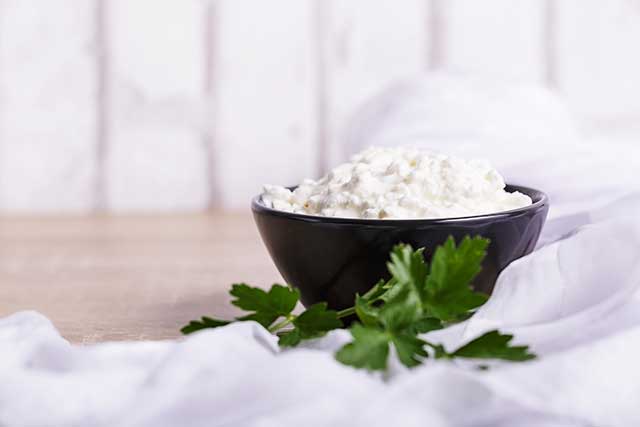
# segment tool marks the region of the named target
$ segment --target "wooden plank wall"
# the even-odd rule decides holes
[[[1,0],[0,5],[0,209],[6,211],[84,211],[93,208],[94,187],[97,158],[96,132],[97,120],[95,112],[97,67],[94,55],[96,47],[94,14],[95,4],[92,0],[50,0],[43,2],[36,0]]]
[[[211,70],[213,83],[212,110],[207,120],[213,135],[211,150],[215,155],[214,169],[218,200],[225,206],[247,208],[251,197],[258,192],[262,183],[279,183],[292,185],[309,173],[315,174],[315,159],[318,153],[316,128],[318,69],[315,40],[316,29],[315,6],[312,2],[296,0],[226,0],[214,3],[215,17],[212,23],[211,46],[215,60]]]
[[[244,208],[263,183],[293,184],[307,176],[318,176],[346,155],[340,142],[350,117],[365,100],[395,80],[440,68],[465,70],[546,85],[560,91],[581,120],[600,128],[637,127],[640,111],[640,3],[632,0],[483,0],[346,0],[47,0],[0,0],[0,212],[175,211],[225,207]]]

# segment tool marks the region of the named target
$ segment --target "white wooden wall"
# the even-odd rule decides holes
[[[396,79],[443,67],[461,69],[548,85],[562,92],[577,115],[595,128],[637,127],[640,117],[640,0],[266,0],[0,0],[0,210],[5,212],[108,211],[167,211],[246,206],[264,183],[292,184],[304,177],[317,175],[345,156],[338,142],[355,107]]]

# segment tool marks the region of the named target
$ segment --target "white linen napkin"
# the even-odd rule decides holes
[[[530,344],[541,358],[527,363],[493,363],[488,372],[474,369],[473,364],[432,361],[410,371],[396,362],[386,376],[351,369],[334,361],[333,352],[350,339],[346,331],[334,331],[326,337],[293,350],[279,351],[274,338],[257,324],[249,322],[201,332],[177,341],[108,343],[82,347],[68,344],[45,317],[33,312],[18,313],[0,320],[0,425],[13,426],[363,426],[640,426],[640,301],[640,180],[637,176],[640,150],[617,152],[614,144],[591,146],[579,141],[561,104],[548,92],[527,88],[509,87],[441,75],[397,86],[365,107],[346,140],[353,152],[365,145],[410,143],[473,157],[480,154],[508,173],[508,180],[548,191],[553,207],[537,251],[511,264],[500,276],[491,299],[468,322],[428,335],[454,346],[493,328],[514,333],[518,342]]]

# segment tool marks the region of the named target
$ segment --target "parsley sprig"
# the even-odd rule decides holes
[[[535,357],[526,346],[511,346],[513,336],[493,330],[452,351],[446,350],[443,345],[424,340],[420,335],[439,329],[466,318],[487,300],[486,295],[473,291],[470,284],[480,271],[489,241],[483,238],[466,236],[457,246],[452,236],[435,250],[430,265],[425,262],[422,249],[414,250],[410,245],[400,244],[393,248],[387,266],[392,278],[380,281],[366,293],[355,297],[354,306],[340,311],[330,310],[325,302],[312,305],[300,314],[292,313],[300,297],[299,290],[275,284],[268,291],[245,284],[234,284],[230,292],[233,297],[232,304],[249,313],[233,321],[256,321],[272,333],[278,334],[280,347],[294,347],[304,340],[321,337],[331,330],[344,327],[342,319],[355,315],[358,319],[349,328],[353,340],[336,352],[336,359],[347,365],[370,370],[386,370],[391,348],[401,363],[408,367],[417,366],[429,358],[442,359],[499,359],[513,361],[526,361]],[[224,326],[232,321],[203,317],[190,323],[180,330],[186,335],[202,329]]]

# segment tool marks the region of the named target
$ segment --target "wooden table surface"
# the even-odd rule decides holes
[[[180,327],[189,320],[203,315],[230,316],[239,313],[229,303],[227,291],[231,283],[243,281],[254,285],[267,286],[281,279],[260,239],[250,214],[215,213],[189,216],[147,216],[125,217],[102,216],[47,218],[0,218],[0,317],[22,310],[36,310],[50,318],[63,336],[72,342],[87,343],[113,340],[178,338]]]

